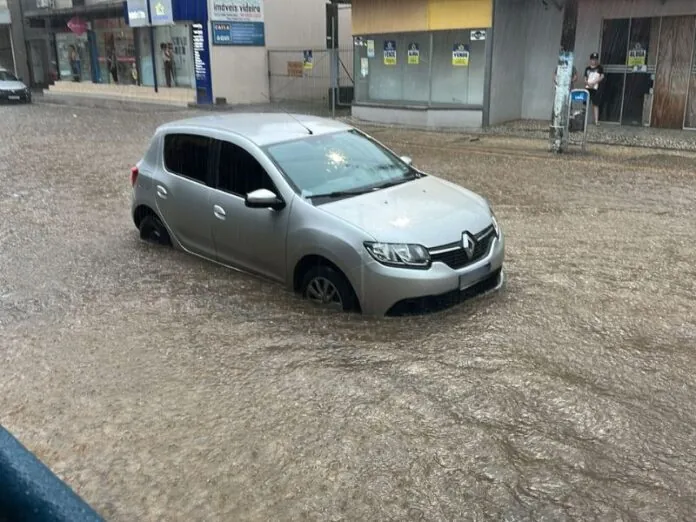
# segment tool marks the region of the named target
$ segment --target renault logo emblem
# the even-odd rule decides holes
[[[475,247],[475,242],[471,236],[465,232],[462,238],[462,246],[468,258],[471,259],[474,253]]]

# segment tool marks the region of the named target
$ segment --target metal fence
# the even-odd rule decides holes
[[[346,111],[353,99],[353,48],[340,48],[335,51],[324,49],[268,49],[268,57],[270,92],[270,98],[273,103],[279,103],[290,106],[304,106],[312,112],[324,112],[332,110],[332,79],[337,77],[336,102],[336,109],[341,112]]]

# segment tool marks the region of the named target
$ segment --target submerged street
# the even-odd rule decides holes
[[[364,128],[398,153],[411,156],[416,166],[488,197],[507,236],[507,284],[503,291],[434,315],[383,320],[320,312],[276,284],[223,268],[183,253],[142,243],[130,217],[128,170],[141,157],[157,124],[196,114],[192,111],[134,112],[39,105],[0,108],[0,422],[109,521],[426,520],[696,520],[696,230],[693,212],[696,199],[696,154],[591,145],[588,155],[550,156],[544,142],[502,137],[468,137],[384,128]]]

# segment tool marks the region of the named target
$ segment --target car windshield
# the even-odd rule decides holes
[[[311,198],[348,196],[408,181],[418,176],[417,172],[387,150],[355,130],[310,137],[270,146],[265,150],[284,173],[300,191],[303,197]]]
[[[7,71],[0,70],[0,81],[18,81],[16,77],[14,75]]]

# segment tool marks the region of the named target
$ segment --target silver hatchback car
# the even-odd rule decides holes
[[[173,122],[158,128],[145,155],[131,171],[132,216],[142,239],[173,246],[229,267],[260,274],[283,284],[317,304],[379,316],[421,313],[446,308],[468,297],[496,290],[503,285],[504,236],[487,201],[475,193],[416,169],[408,157],[400,157],[362,131],[334,120],[302,115],[263,113],[214,115]]]

